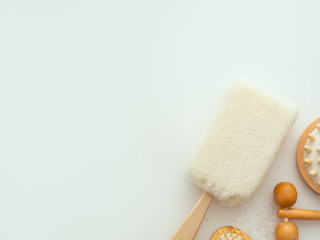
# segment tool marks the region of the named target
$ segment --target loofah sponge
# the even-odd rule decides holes
[[[190,175],[194,182],[202,189],[207,192],[212,194],[219,203],[226,206],[233,206],[244,202],[251,198],[258,188],[271,165],[272,162],[280,148],[282,142],[296,119],[297,113],[297,106],[289,101],[275,97],[247,83],[237,82],[229,90],[222,105],[215,118],[190,167]]]

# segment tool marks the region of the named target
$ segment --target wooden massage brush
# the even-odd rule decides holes
[[[304,180],[310,188],[318,194],[320,194],[320,117],[310,124],[304,131],[301,136],[297,147],[296,154],[298,168],[301,175]]]
[[[320,220],[320,211],[311,210],[303,209],[297,209],[291,208],[295,203],[297,199],[297,192],[295,187],[292,183],[286,182],[282,182],[277,184],[273,192],[275,202],[282,208],[278,208],[277,214],[279,218],[284,218],[284,221],[278,224],[275,229],[275,234],[276,240],[298,240],[299,236],[297,226],[293,222],[289,222],[288,219],[313,220]]]
[[[251,238],[245,233],[241,230],[235,227],[229,226],[225,226],[216,230],[210,239],[211,240],[251,240]]]

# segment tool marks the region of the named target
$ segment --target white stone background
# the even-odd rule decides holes
[[[298,172],[295,161],[295,150],[300,135],[308,124],[320,116],[320,63],[320,2],[315,0],[297,1],[286,0],[254,1],[168,0],[156,1],[128,0],[84,0],[30,1],[0,1],[0,240],[63,240],[108,239],[169,240],[202,192],[191,183],[187,175],[187,167],[227,88],[234,79],[246,78],[265,89],[296,102],[299,106],[299,115],[262,185],[250,203],[230,210],[212,203],[196,239],[207,240],[219,226],[234,225],[246,231],[254,240],[271,239],[274,226],[277,221],[272,195],[273,186],[281,181],[290,181],[296,185],[299,195],[295,207],[320,210],[320,198],[303,181]],[[296,221],[302,239],[319,239],[319,222]]]

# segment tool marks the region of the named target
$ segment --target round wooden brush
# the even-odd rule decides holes
[[[216,230],[210,239],[211,240],[225,240],[223,239],[230,240],[251,240],[251,238],[245,233],[241,230],[235,227],[229,226],[225,226]]]

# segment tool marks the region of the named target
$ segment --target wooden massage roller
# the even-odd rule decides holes
[[[295,203],[297,199],[297,191],[295,187],[292,183],[287,182],[283,182],[276,185],[273,192],[275,202],[282,208],[278,208],[277,214],[279,218],[284,218],[284,221],[278,224],[275,229],[275,234],[276,240],[298,240],[299,236],[297,226],[293,222],[289,222],[288,219],[312,220],[320,220],[320,211],[311,210],[303,209],[297,209],[291,208]]]

